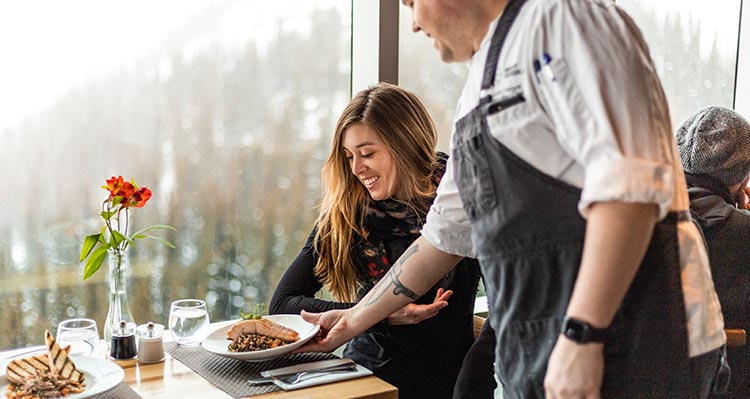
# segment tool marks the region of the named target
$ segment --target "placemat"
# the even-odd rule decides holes
[[[234,398],[239,398],[277,391],[282,389],[274,384],[260,385],[251,385],[246,382],[249,378],[259,378],[262,371],[316,361],[337,358],[339,357],[330,353],[305,353],[286,355],[265,361],[251,362],[223,357],[205,350],[201,347],[189,347],[179,346],[173,342],[163,344],[167,353]]]
[[[92,399],[143,399],[140,395],[129,386],[123,382],[117,385],[117,386],[110,390],[94,396],[92,396]]]

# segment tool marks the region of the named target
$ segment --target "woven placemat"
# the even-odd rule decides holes
[[[316,361],[337,358],[339,357],[330,353],[304,353],[281,356],[267,361],[251,362],[228,358],[209,352],[201,347],[189,347],[179,346],[173,342],[164,343],[165,350],[173,357],[234,398],[239,398],[282,390],[274,384],[260,385],[251,385],[247,383],[247,379],[260,377],[260,372],[268,370]]]
[[[106,392],[92,396],[92,399],[143,399],[140,395],[125,383],[122,382],[112,389]]]

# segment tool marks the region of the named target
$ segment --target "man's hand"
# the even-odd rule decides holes
[[[600,393],[604,369],[603,344],[597,343],[578,344],[561,335],[558,339],[550,357],[544,383],[546,399],[566,399],[570,398],[583,399],[600,399]]]
[[[335,310],[316,314],[303,311],[301,315],[305,321],[321,326],[318,336],[309,341],[294,352],[330,352],[362,333],[368,328],[386,318],[426,292],[458,263],[463,257],[446,253],[434,247],[423,237],[419,237],[399,258],[384,277],[352,308],[345,310]]]
[[[448,300],[451,296],[453,292],[452,290],[444,290],[443,288],[439,288],[433,303],[429,304],[419,305],[411,303],[391,314],[387,319],[389,325],[396,325],[417,324],[426,319],[433,317],[438,314],[441,309],[448,306]]]
[[[321,313],[310,313],[303,310],[301,313],[302,318],[309,323],[320,325],[320,330],[317,336],[313,338],[301,347],[294,351],[294,353],[303,352],[330,352],[347,342],[352,338],[363,332],[355,329],[350,326],[349,320],[351,309],[344,310],[333,310]]]

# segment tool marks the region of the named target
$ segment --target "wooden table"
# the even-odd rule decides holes
[[[181,399],[200,398],[231,398],[226,393],[200,376],[189,368],[167,354],[164,362],[150,364],[141,364],[134,360],[115,362],[125,370],[125,383],[133,389],[144,398],[177,398]],[[280,391],[251,396],[252,399],[289,399],[296,398],[315,399],[346,398],[357,399],[398,399],[398,393],[397,388],[374,376],[358,378],[291,391]],[[0,359],[4,359],[27,351],[31,348],[27,348],[0,352]],[[165,334],[165,340],[170,339]]]

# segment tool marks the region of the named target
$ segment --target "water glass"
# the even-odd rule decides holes
[[[59,323],[57,330],[56,340],[62,349],[69,344],[71,348],[69,355],[76,356],[90,356],[94,355],[98,352],[99,344],[99,335],[95,320],[91,319],[81,318],[77,319],[71,319],[65,320]]]
[[[199,345],[203,338],[205,330],[209,323],[209,316],[207,312],[205,301],[196,299],[185,299],[175,301],[171,304],[169,320],[169,328],[171,333],[178,345],[185,346],[195,346]]]

